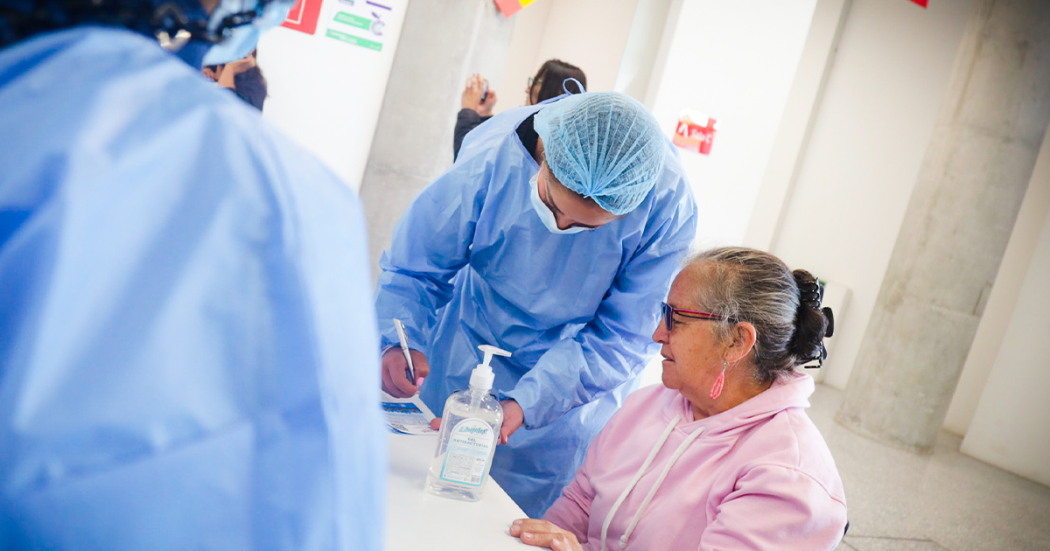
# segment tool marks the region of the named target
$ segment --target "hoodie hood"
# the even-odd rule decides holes
[[[815,390],[815,381],[808,373],[792,372],[778,378],[767,390],[733,408],[709,417],[698,420],[694,420],[691,404],[680,392],[677,399],[667,404],[662,415],[669,424],[676,416],[681,415],[681,421],[674,430],[690,433],[703,425],[705,438],[716,438],[722,436],[733,436],[785,410],[793,408],[804,409],[810,407],[809,398]]]

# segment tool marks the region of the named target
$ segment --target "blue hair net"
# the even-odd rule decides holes
[[[556,178],[569,189],[593,200],[606,211],[616,215],[623,215],[635,209],[654,186],[662,169],[666,141],[656,120],[642,104],[626,95],[615,92],[593,92],[574,95],[556,102],[539,111],[535,118],[535,130],[543,141],[547,163]]]

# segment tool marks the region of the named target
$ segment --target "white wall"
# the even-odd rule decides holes
[[[336,0],[324,0],[316,32],[312,35],[281,27],[269,31],[260,39],[258,61],[268,83],[268,96],[262,116],[299,144],[316,155],[332,170],[355,190],[360,188],[406,9],[408,0],[385,0],[383,4],[392,7],[382,18],[386,23],[381,40],[362,30],[360,36],[383,42],[381,52],[345,43],[325,36],[329,24],[340,11],[371,18],[371,11],[363,1],[352,7]],[[347,30],[339,24],[333,24],[341,30]]]
[[[744,245],[761,250],[769,250],[780,227],[786,199],[790,194],[798,174],[814,120],[816,116],[845,21],[849,13],[850,0],[817,0],[809,31],[795,75],[762,182],[744,238]]]
[[[587,76],[589,91],[613,90],[638,0],[537,0],[513,16],[517,19],[497,104],[495,113],[524,104],[526,80],[535,74],[544,61],[555,58],[580,67]]]
[[[990,376],[999,356],[1017,307],[1023,283],[1030,272],[1030,268],[1044,229],[1045,221],[1050,214],[1050,139],[1044,138],[1037,162],[991,292],[945,420],[944,428],[959,435],[966,435]],[[1043,334],[1050,334],[1050,324],[1045,324]]]
[[[578,66],[583,69],[588,79],[588,91],[605,91],[613,89],[635,11],[637,0],[553,0],[544,37],[539,49],[535,69],[549,58],[558,58]]]
[[[705,113],[718,119],[720,125],[710,157],[682,150],[680,158],[693,187],[700,214],[695,248],[742,243],[806,39],[816,0],[686,0],[671,7],[672,19],[660,57],[663,63],[653,74],[651,109],[668,136],[672,136],[681,110],[687,109]]]
[[[845,388],[867,325],[927,146],[967,22],[977,6],[975,0],[932,2],[927,10],[907,1],[853,0],[795,183],[785,205],[781,225],[770,249],[794,268],[804,268],[851,289],[850,307],[843,319],[838,319],[835,356],[829,356],[825,383],[838,388]]]
[[[632,20],[624,50],[613,89],[631,96],[641,102],[646,102],[656,61],[663,41],[664,31],[668,26],[673,0],[638,0]]]
[[[514,28],[505,68],[501,80],[501,86],[498,90],[498,100],[493,112],[498,113],[507,109],[525,105],[527,79],[535,74],[542,62],[537,61],[547,22],[554,0],[537,0],[513,16]],[[571,58],[567,58],[563,60],[572,63]]]
[[[1019,292],[1017,301],[992,370],[961,448],[962,452],[1027,478],[1050,486],[1050,402],[1047,398],[1046,386],[1050,370],[1050,283],[1050,216],[1044,216],[1043,225],[1031,263]]]

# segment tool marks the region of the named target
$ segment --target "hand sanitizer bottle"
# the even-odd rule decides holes
[[[481,499],[484,484],[488,476],[494,451],[499,440],[503,416],[502,406],[491,392],[494,376],[490,364],[493,354],[508,357],[512,354],[490,345],[478,346],[485,354],[484,361],[473,370],[468,390],[455,392],[448,399],[445,404],[437,450],[428,474],[425,490],[438,495],[466,501],[477,501]]]

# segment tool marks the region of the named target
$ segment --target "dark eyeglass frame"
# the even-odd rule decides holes
[[[734,318],[708,312],[696,311],[674,308],[665,302],[661,302],[663,324],[668,331],[671,331],[671,325],[673,320],[673,316],[676,314],[689,319],[695,319],[713,321],[726,321],[732,323],[737,323]]]

